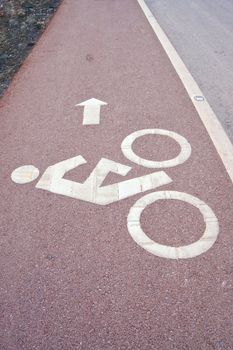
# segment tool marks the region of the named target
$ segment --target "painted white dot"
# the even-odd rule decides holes
[[[16,169],[12,172],[11,177],[12,181],[18,184],[22,184],[29,183],[36,179],[39,175],[39,170],[35,167],[32,165],[24,165],[26,166],[22,166]]]
[[[218,220],[211,208],[204,202],[197,198],[185,193],[174,191],[160,191],[148,194],[138,200],[131,208],[127,218],[128,226],[128,230],[134,241],[144,249],[153,254],[160,257],[172,259],[184,259],[196,257],[210,249],[216,240],[219,232],[219,227]],[[168,199],[184,201],[185,202],[192,205],[198,209],[202,215],[206,226],[206,228],[201,238],[197,241],[188,245],[177,247],[163,245],[155,242],[148,237],[141,228],[140,221],[141,214],[146,207],[156,201],[161,200],[168,200]]]
[[[135,163],[141,166],[149,168],[164,168],[173,167],[179,165],[183,163],[190,157],[191,153],[191,146],[187,140],[182,136],[176,133],[167,130],[159,129],[143,129],[145,130],[140,130],[133,133],[127,136],[123,141],[121,145],[121,149],[125,157]],[[181,150],[178,156],[172,159],[167,160],[163,161],[155,161],[149,160],[142,158],[135,154],[132,148],[132,144],[137,138],[146,135],[159,135],[171,137],[173,139],[180,145]]]

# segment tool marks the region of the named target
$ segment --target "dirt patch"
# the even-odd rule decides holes
[[[45,28],[49,20],[56,10],[58,6],[63,0],[0,0],[0,95],[1,97],[8,86],[13,76],[35,44],[41,34]]]

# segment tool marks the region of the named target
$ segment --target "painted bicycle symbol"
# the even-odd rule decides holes
[[[127,219],[127,225],[129,233],[135,242],[148,252],[160,257],[174,259],[183,259],[195,257],[205,252],[212,247],[216,240],[219,232],[219,227],[218,220],[211,208],[204,202],[196,197],[183,192],[173,191],[156,191],[145,195],[141,198],[131,207]],[[109,185],[102,185],[108,174],[112,172],[121,176],[126,176],[132,168],[129,166],[104,158],[101,159],[84,183],[81,183],[63,178],[67,172],[86,163],[82,154],[74,157],[60,162],[48,167],[45,171],[35,187],[44,190],[57,194],[100,205],[108,205],[140,193],[153,190],[161,186],[169,184],[173,181],[165,172],[160,170],[144,176],[134,178]],[[205,230],[200,239],[193,243],[185,246],[176,247],[159,244],[150,239],[142,229],[140,222],[141,215],[146,207],[156,201],[162,200],[177,200],[185,202],[197,208],[200,212],[206,225]],[[123,141],[121,145],[121,149],[125,157],[136,164],[146,168],[157,169],[168,168],[183,164],[191,156],[191,146],[187,140],[182,136],[174,132],[161,129],[143,129],[135,132],[127,136]],[[146,135],[161,135],[170,137],[178,143],[181,149],[179,155],[172,159],[163,161],[154,161],[145,159],[140,157],[133,151],[132,146],[134,142],[137,138]],[[12,172],[11,177],[14,182],[20,184],[28,183],[38,178],[39,174],[39,170],[31,164],[17,168]]]

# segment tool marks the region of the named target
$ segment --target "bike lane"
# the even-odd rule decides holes
[[[233,214],[232,183],[212,142],[178,76],[136,1],[117,1],[65,0],[37,45],[17,75],[1,103],[0,137],[1,147],[1,251],[2,349],[214,349],[232,349],[233,321],[232,238]],[[25,165],[35,166],[22,171],[13,171]],[[207,226],[207,239],[201,239]],[[199,246],[183,247],[201,241]]]

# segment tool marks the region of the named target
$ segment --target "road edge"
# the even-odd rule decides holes
[[[209,135],[217,151],[232,182],[233,182],[233,146],[225,131],[220,123],[218,118],[212,109],[202,92],[195,80],[180,57],[176,50],[152,13],[146,4],[144,0],[137,0],[137,1],[148,21],[161,44],[172,64],[175,70],[186,90],[197,112]]]

